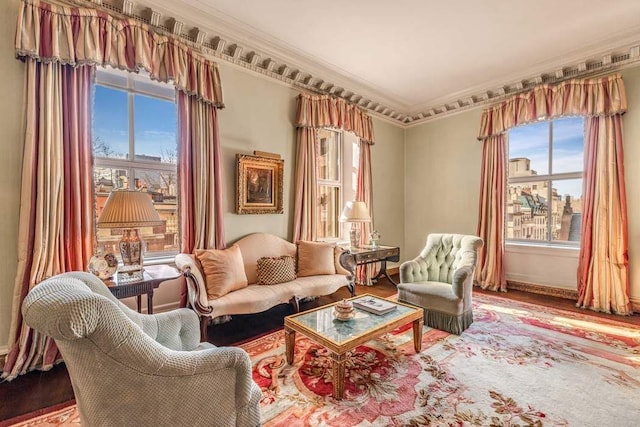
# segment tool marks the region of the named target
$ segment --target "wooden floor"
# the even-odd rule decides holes
[[[5,420],[53,406],[73,399],[73,390],[64,364],[61,364],[46,372],[35,371],[19,377],[13,381],[0,383],[0,427]],[[284,316],[294,313],[290,305],[280,305],[266,312],[253,315],[233,316],[233,321],[220,325],[214,325],[209,328],[209,341],[219,346],[238,344],[282,327]],[[504,298],[544,305],[552,307],[591,315],[595,317],[608,318],[640,326],[640,315],[628,316],[616,316],[593,312],[576,308],[574,301],[554,297],[538,295],[519,291],[510,291],[506,293],[499,293],[473,289],[475,293],[483,293]],[[357,287],[357,294],[370,293],[381,296],[389,296],[396,293],[396,287],[384,278],[372,287]],[[342,288],[337,292],[300,305],[301,311],[348,298],[349,294],[346,288]]]

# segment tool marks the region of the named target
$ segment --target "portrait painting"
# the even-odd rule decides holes
[[[280,159],[238,154],[237,159],[237,199],[236,214],[258,214],[283,213],[282,197],[283,189],[283,167],[284,161]]]

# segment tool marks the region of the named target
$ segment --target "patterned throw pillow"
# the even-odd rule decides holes
[[[263,257],[257,260],[257,283],[260,285],[270,285],[292,281],[296,279],[295,262],[295,258],[291,256],[281,256],[279,257]]]

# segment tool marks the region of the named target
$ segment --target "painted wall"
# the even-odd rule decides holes
[[[424,244],[425,235],[436,231],[445,232],[475,233],[477,224],[481,152],[481,145],[475,140],[479,127],[481,110],[477,109],[411,128],[406,130],[405,163],[405,258],[411,254],[417,254]],[[640,158],[640,66],[622,71],[628,97],[629,108],[623,119],[627,194],[629,225],[629,255],[631,282],[631,300],[640,304],[640,243],[640,200],[637,196],[640,192],[640,168],[635,167]],[[507,245],[505,262],[507,279],[569,289],[576,289],[577,249],[529,247],[519,245]]]

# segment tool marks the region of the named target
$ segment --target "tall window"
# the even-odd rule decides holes
[[[580,239],[582,211],[582,190],[584,135],[584,119],[580,117],[573,117],[535,123],[515,128],[509,131],[509,151],[508,180],[506,200],[506,236],[508,240],[528,242],[567,244],[579,245]]]
[[[177,115],[174,90],[172,86],[155,82],[144,76],[121,72],[97,70],[92,125],[92,146],[94,158],[95,213],[98,218],[111,191],[119,189],[131,189],[150,193],[155,207],[163,221],[162,226],[146,227],[141,229],[146,248],[146,259],[178,252],[179,228],[177,209]],[[97,229],[97,247],[119,253],[118,244],[122,234],[122,229]]]
[[[346,201],[354,199],[357,181],[357,172],[359,163],[358,138],[349,133],[327,129],[320,129],[317,136],[316,153],[318,185],[317,220],[318,227],[317,236],[318,240],[333,241],[342,239],[346,236],[343,224],[339,223],[339,217]]]

